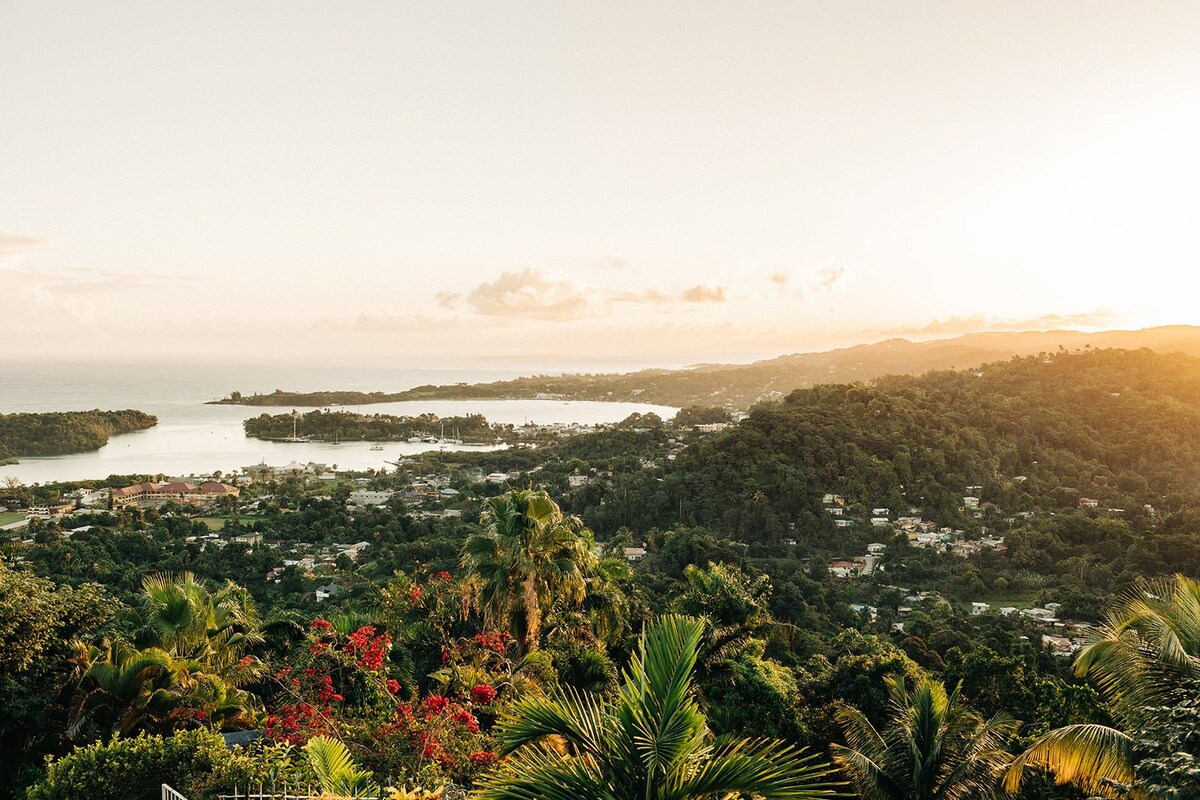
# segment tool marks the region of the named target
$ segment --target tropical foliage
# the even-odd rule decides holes
[[[830,778],[831,769],[815,757],[777,740],[713,739],[694,695],[693,673],[703,628],[697,619],[669,615],[648,626],[616,697],[608,700],[569,690],[553,698],[530,699],[520,702],[497,730],[502,753],[510,754],[503,768],[484,778],[478,795],[484,800],[577,800],[581,798],[673,800],[749,796],[768,798],[812,798],[832,795],[837,784]]]
[[[493,629],[506,630],[523,639],[527,650],[536,649],[540,639],[544,613],[557,601],[578,605],[584,601],[588,578],[596,563],[591,537],[578,518],[565,515],[545,490],[525,489],[486,499],[479,515],[483,531],[467,540],[463,552],[463,565],[477,581],[477,602],[486,625]]]
[[[1024,766],[1037,766],[1051,771],[1058,781],[1077,784],[1088,791],[1113,796],[1130,789],[1137,776],[1138,734],[1156,730],[1171,709],[1195,704],[1200,683],[1200,582],[1178,575],[1173,578],[1142,582],[1133,587],[1120,604],[1109,610],[1095,641],[1080,652],[1074,664],[1077,673],[1091,677],[1108,700],[1119,726],[1074,725],[1056,729],[1037,740],[1015,761],[1006,778],[1006,786],[1015,789],[1020,783]]]
[[[880,732],[860,710],[845,705],[837,714],[847,745],[833,744],[833,759],[852,779],[853,785],[864,800],[964,800],[996,797],[999,777],[1011,759],[1005,745],[1020,725],[1003,713],[985,721],[965,704],[957,688],[949,691],[939,682],[923,678],[910,690],[901,675],[892,676],[888,681],[891,704],[888,725]]]

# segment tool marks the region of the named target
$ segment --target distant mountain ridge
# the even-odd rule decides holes
[[[746,364],[703,364],[680,370],[651,369],[621,374],[537,375],[481,384],[427,385],[396,393],[335,391],[314,393],[277,392],[265,395],[234,395],[219,402],[226,404],[265,406],[309,405],[316,399],[343,405],[430,399],[527,399],[542,396],[558,399],[648,402],[674,406],[703,405],[745,410],[758,401],[780,398],[795,390],[819,384],[869,381],[890,374],[920,374],[937,369],[964,369],[999,360],[1060,350],[1103,349],[1146,349],[1200,356],[1200,326],[1166,326],[1137,330],[1118,330],[1088,333],[1069,330],[973,333],[953,338],[919,342],[899,338],[827,351],[790,354]]]

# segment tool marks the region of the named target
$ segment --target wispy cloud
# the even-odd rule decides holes
[[[1052,313],[1030,318],[1004,318],[980,314],[965,316],[953,316],[918,326],[904,326],[885,329],[878,332],[887,335],[906,335],[929,336],[983,332],[1046,330],[1061,328],[1104,328],[1120,322],[1124,315],[1110,309],[1101,308],[1093,311],[1065,314]]]
[[[0,256],[23,254],[40,245],[45,244],[47,240],[43,237],[23,235],[0,229]]]

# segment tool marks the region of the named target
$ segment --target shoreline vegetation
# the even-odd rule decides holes
[[[921,342],[896,339],[823,352],[793,354],[747,364],[704,364],[682,369],[649,369],[627,373],[535,375],[484,383],[427,384],[399,392],[329,391],[300,392],[277,390],[268,394],[232,392],[228,397],[208,403],[222,405],[313,407],[350,406],[409,401],[448,400],[527,400],[531,399],[654,403],[678,407],[701,405],[745,410],[760,401],[781,399],[792,391],[823,384],[870,381],[886,375],[919,374],[933,370],[962,368],[1009,358],[1054,352],[1059,349],[1148,348],[1162,353],[1177,352],[1200,357],[1200,326],[1174,326],[1134,331],[1110,331],[1092,334],[1069,331],[970,334],[950,339]]]
[[[491,444],[500,438],[512,434],[511,426],[489,424],[483,415],[473,414],[464,416],[442,417],[426,414],[413,417],[377,414],[371,415],[340,411],[318,411],[301,414],[290,413],[271,415],[265,413],[244,421],[243,426],[248,437],[272,441],[396,441],[423,440],[450,441],[449,436],[456,443]]]
[[[157,425],[157,417],[134,409],[102,411],[97,409],[92,411],[0,414],[0,465],[17,463],[20,457],[55,456],[96,450],[104,446],[112,436],[148,429]]]

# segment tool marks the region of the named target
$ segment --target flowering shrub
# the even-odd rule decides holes
[[[470,700],[431,694],[418,703],[402,703],[397,707],[393,720],[371,731],[371,748],[381,767],[401,772],[410,778],[427,785],[449,780],[461,784],[469,784],[478,773],[496,763],[493,739],[483,728]]]

